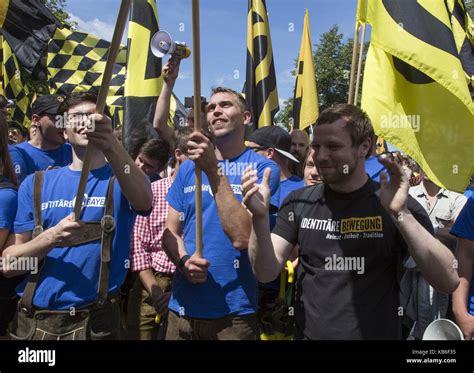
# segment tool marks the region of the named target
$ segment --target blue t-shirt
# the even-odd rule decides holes
[[[304,187],[304,181],[298,177],[293,174],[291,177],[280,181],[280,185],[274,197],[274,201],[276,202],[276,207],[280,208],[284,200],[289,193],[294,190]],[[276,211],[270,215],[270,229],[274,229],[273,228],[276,222],[276,218],[278,214],[278,211]]]
[[[73,247],[55,247],[47,255],[38,283],[33,301],[34,305],[41,308],[53,309],[68,309],[72,307],[80,307],[91,303],[97,300],[100,263],[100,240]],[[42,192],[42,208],[43,226],[45,230],[56,225],[65,217],[73,212],[75,197],[79,183],[81,172],[72,170],[68,167],[45,171]],[[114,217],[116,226],[112,244],[109,283],[109,294],[119,289],[125,278],[128,266],[130,243],[130,238],[135,217],[135,213],[121,191],[119,184],[115,180],[114,191]],[[103,216],[106,192],[112,172],[111,165],[107,164],[100,168],[90,171],[85,191],[86,206],[81,219],[86,222],[95,221],[100,221]],[[18,210],[15,221],[14,228],[16,233],[32,231],[34,227],[33,188],[34,175],[30,175],[21,185],[18,194]],[[21,295],[29,275],[26,280],[18,286],[17,291]]]
[[[469,187],[465,190],[464,195],[468,198],[474,198],[474,188],[472,188]]]
[[[15,171],[19,177],[19,182],[23,181],[26,176],[40,170],[46,170],[49,166],[58,167],[63,167],[69,165],[72,161],[72,148],[70,144],[66,143],[54,150],[45,150],[35,147],[26,141],[14,146],[16,148],[20,151],[21,155],[24,159],[23,161],[24,165],[19,167],[25,167],[26,163],[26,171],[20,168],[19,171],[16,164],[14,162]]]
[[[474,198],[472,197],[467,200],[467,201],[460,213],[455,223],[451,229],[450,233],[456,236],[473,241],[474,241]],[[468,312],[474,316],[474,277],[471,281],[471,285],[469,294],[468,305]]]
[[[257,305],[257,282],[252,272],[247,250],[237,250],[224,232],[220,223],[217,207],[206,174],[202,171],[203,257],[210,262],[207,281],[201,284],[193,284],[187,281],[184,275],[180,271],[176,272],[173,281],[172,293],[169,308],[174,311],[195,318],[205,318],[212,319],[224,317],[230,314],[241,315],[255,313]],[[167,195],[167,201],[173,209],[184,213],[184,241],[187,253],[191,256],[195,251],[195,164],[191,161],[186,161],[180,167],[176,177]],[[234,159],[219,162],[238,201],[242,201],[241,177],[243,172],[248,165],[252,165],[257,171],[260,182],[265,168],[269,167],[273,170],[270,179],[270,187],[273,195],[277,190],[279,185],[280,170],[276,163],[257,154],[249,148]]]
[[[0,188],[0,229],[11,231],[12,230],[16,212],[17,210],[17,192],[15,189],[8,187],[4,188]],[[8,182],[8,179],[1,177],[0,182]]]
[[[15,173],[19,184],[30,174],[35,173],[35,166],[32,158],[28,156],[26,152],[22,149],[21,149],[16,146],[8,145],[9,152],[12,162]]]
[[[370,156],[365,162],[365,168],[366,172],[371,179],[377,182],[380,182],[380,173],[383,171],[387,172],[384,166],[379,162],[377,157],[375,156]]]
[[[288,195],[291,191],[301,188],[305,186],[304,183],[303,179],[300,178],[294,175],[290,176],[292,177],[280,181],[279,194],[279,203],[278,207],[280,208],[284,200]]]

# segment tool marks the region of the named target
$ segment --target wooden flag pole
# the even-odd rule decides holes
[[[362,37],[361,39],[359,56],[357,70],[357,75],[355,88],[354,99],[354,105],[358,105],[359,92],[359,88],[361,77],[362,64],[364,49],[365,47],[365,43],[366,23],[362,24]]]
[[[193,64],[194,86],[194,131],[201,132],[201,77],[200,54],[200,31],[199,0],[192,0],[193,44]],[[202,179],[201,170],[197,166],[195,169],[195,198],[196,204],[195,208],[196,222],[196,247],[195,256],[202,258],[202,251],[203,247],[202,236]]]
[[[359,39],[360,22],[357,20],[356,22],[354,40],[352,59],[351,66],[350,78],[349,87],[348,102],[349,104],[353,104],[354,92],[354,80],[356,64],[357,54]]]
[[[107,61],[100,88],[96,105],[96,113],[103,114],[106,105],[106,101],[113,72],[115,63],[119,50],[120,44],[126,23],[129,11],[131,0],[122,0],[111,44],[108,53]],[[80,219],[84,194],[90,168],[93,145],[88,144],[86,148],[80,180],[74,207],[74,220],[77,221]]]

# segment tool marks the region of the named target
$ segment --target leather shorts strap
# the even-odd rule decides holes
[[[99,279],[98,296],[98,301],[99,305],[103,304],[107,301],[110,269],[111,253],[111,247],[115,229],[114,214],[114,184],[115,178],[113,175],[109,181],[108,189],[106,198],[104,215],[101,221],[102,234],[101,251],[101,263]]]
[[[42,213],[41,207],[42,201],[42,189],[43,185],[44,171],[35,171],[34,182],[33,197],[34,217],[34,221],[35,225],[34,229],[32,233],[32,237],[33,239],[37,236],[43,232]]]
[[[34,217],[35,227],[32,233],[32,238],[34,238],[43,232],[41,202],[42,204],[42,191],[44,171],[37,171],[34,176],[33,197]],[[30,278],[25,287],[24,292],[20,300],[20,307],[25,313],[32,314],[32,302],[37,285],[44,263],[44,258],[41,262],[37,272],[30,275]]]
[[[87,243],[95,241],[101,239],[102,235],[102,229],[101,222],[85,222],[85,226],[83,234],[81,238],[77,241],[75,241],[75,246],[78,246]],[[60,247],[64,247],[66,246],[58,245],[56,246]]]

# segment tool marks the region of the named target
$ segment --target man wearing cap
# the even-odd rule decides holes
[[[72,163],[72,150],[70,144],[65,144],[64,130],[64,126],[56,120],[58,112],[58,106],[64,99],[61,95],[45,95],[38,98],[32,105],[31,130],[31,140],[17,145],[16,148],[20,150],[19,154],[23,157],[23,165],[15,159],[13,159],[15,171],[20,182],[27,176],[39,170],[45,170],[52,167],[62,167]]]
[[[29,140],[29,131],[20,123],[14,120],[8,120],[7,124],[8,126],[8,136],[9,144],[15,145]]]
[[[291,152],[292,139],[288,132],[277,126],[267,126],[257,130],[250,135],[247,142],[247,146],[263,156],[274,161],[280,168],[280,187],[278,193],[278,203],[277,207],[280,207],[282,202],[291,191],[305,186],[302,179],[297,176],[292,174],[289,169],[289,160],[299,164],[300,162]]]

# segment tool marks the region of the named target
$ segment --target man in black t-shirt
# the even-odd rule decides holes
[[[343,104],[327,109],[319,117],[315,126],[313,143],[314,160],[324,184],[307,187],[293,192],[284,201],[278,216],[277,223],[271,235],[268,226],[268,169],[261,185],[256,184],[255,171],[248,170],[242,179],[244,202],[253,215],[253,228],[249,246],[249,257],[258,280],[264,283],[273,280],[281,270],[292,248],[298,244],[300,262],[297,275],[297,290],[295,306],[295,339],[400,339],[400,321],[404,311],[400,307],[398,282],[402,260],[410,254],[425,278],[438,291],[449,293],[455,290],[459,282],[453,254],[440,242],[433,237],[429,218],[419,204],[408,196],[409,183],[401,167],[389,156],[380,160],[390,174],[390,181],[385,173],[381,175],[381,184],[372,181],[365,172],[365,159],[370,155],[374,142],[374,133],[370,120],[365,113],[355,106]]]

